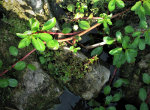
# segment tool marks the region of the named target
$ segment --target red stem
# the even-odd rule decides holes
[[[37,50],[35,49],[34,49],[27,54],[21,59],[14,64],[12,65],[10,69],[11,69],[15,66],[17,62],[25,60],[25,59],[35,51]],[[0,73],[0,78],[2,76],[10,70],[5,70],[4,72]]]
[[[117,70],[117,69],[116,67],[111,78],[109,82],[109,84],[110,86],[116,74]]]

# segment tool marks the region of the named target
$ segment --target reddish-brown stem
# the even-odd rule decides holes
[[[117,70],[117,69],[116,67],[111,78],[109,82],[109,84],[110,86],[116,74]]]
[[[10,69],[11,69],[15,66],[17,62],[25,60],[26,58],[34,52],[37,50],[35,49],[34,49],[27,54],[21,59],[14,64],[12,65]],[[0,76],[2,76],[10,70],[5,70],[4,72],[0,73]]]

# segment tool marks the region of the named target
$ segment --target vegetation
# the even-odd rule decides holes
[[[119,69],[123,64],[128,63],[134,63],[139,51],[142,51],[146,49],[146,45],[150,46],[150,29],[147,22],[147,18],[150,14],[150,0],[145,0],[135,1],[133,5],[129,8],[125,10],[125,4],[124,0],[76,0],[68,1],[67,7],[66,5],[62,4],[59,5],[68,11],[69,18],[61,17],[65,22],[62,26],[62,32],[60,33],[50,31],[56,24],[56,17],[49,20],[44,24],[40,24],[38,20],[33,18],[29,19],[30,29],[22,33],[15,33],[21,40],[18,45],[18,48],[24,48],[32,44],[35,49],[33,50],[22,59],[11,67],[17,70],[22,70],[26,67],[26,63],[23,60],[37,49],[40,54],[39,60],[46,70],[49,70],[55,78],[62,81],[66,83],[74,78],[82,78],[87,71],[88,65],[93,63],[93,61],[97,60],[97,56],[103,52],[103,46],[106,45],[111,48],[108,53],[113,56],[113,65]],[[89,46],[81,46],[87,49],[93,49],[90,54],[92,58],[85,62],[80,61],[82,60],[72,58],[73,56],[69,54],[66,58],[62,51],[63,42],[67,42],[70,50],[75,54],[81,49],[78,45],[81,40],[83,35],[96,28],[102,24],[103,29],[100,30],[99,35],[104,37],[98,41],[101,41],[96,43]],[[105,97],[104,102],[98,106],[90,104],[90,106],[94,106],[94,110],[116,110],[116,107],[112,105],[120,100],[123,96],[122,90],[120,88],[119,92],[111,93],[111,88],[119,88],[124,85],[128,85],[129,81],[126,79],[120,78],[113,83],[113,85],[110,84],[105,86],[103,90]],[[110,29],[114,27],[122,27],[123,21],[119,20],[114,23],[113,19],[123,15],[129,11],[135,12],[135,16],[138,16],[139,20],[139,29],[137,29],[133,26],[129,24],[123,27],[123,30],[118,29],[112,30]],[[139,98],[141,101],[140,110],[148,110],[147,94],[148,90],[148,86],[150,83],[150,77],[148,73],[143,73],[142,77],[144,82],[147,86],[139,89]],[[3,88],[10,86],[11,87],[16,87],[18,83],[17,80],[9,78],[0,78],[0,87]],[[16,47],[12,46],[9,49],[10,54],[14,56],[18,56],[18,51]],[[126,110],[136,110],[135,106],[130,104],[126,104],[125,107]],[[65,38],[57,38],[52,35],[57,35],[70,36]],[[34,70],[36,69],[34,65],[28,64],[27,68]],[[1,59],[0,61],[0,69],[4,65]],[[4,71],[0,76],[6,73],[8,71]],[[103,6],[105,7],[100,7],[100,1]],[[71,57],[69,62],[67,59]],[[61,59],[59,62],[58,58]],[[45,49],[47,48],[51,51]],[[43,65],[47,64],[48,66]],[[100,8],[102,9],[100,12]],[[93,23],[98,22],[95,24]]]

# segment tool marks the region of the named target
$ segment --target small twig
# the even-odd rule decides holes
[[[85,20],[92,19],[93,20],[104,19],[100,17],[91,17],[93,18],[85,17],[81,17],[83,18],[73,19],[69,21],[76,21],[80,19],[87,19]]]
[[[107,43],[103,42],[99,42],[101,43],[97,43],[89,46],[84,47],[87,49],[90,49],[95,48],[101,46],[103,46]]]
[[[109,82],[109,84],[110,86],[117,72],[117,68],[116,67],[111,78]]]
[[[79,32],[67,33],[66,34],[62,33],[50,32],[38,32],[41,33],[46,33],[54,35],[75,35],[80,33],[84,31],[79,31]]]

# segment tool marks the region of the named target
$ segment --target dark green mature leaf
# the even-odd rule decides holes
[[[126,60],[125,53],[122,51],[121,53],[114,55],[113,61],[113,65],[115,65],[119,68],[122,64],[124,64]]]
[[[117,93],[113,95],[113,97],[112,102],[116,102],[120,100],[122,96],[122,94],[121,93]]]
[[[150,84],[150,75],[149,75],[146,73],[144,73],[142,78],[144,83],[146,84]]]
[[[122,41],[122,45],[124,49],[128,48],[129,46],[130,37],[126,36],[125,36]]]
[[[134,28],[131,26],[126,26],[125,28],[125,32],[128,33],[126,34],[134,32]]]
[[[139,2],[135,2],[137,3],[133,6],[132,6],[131,10],[134,11],[136,11],[141,5],[141,1],[137,1]]]
[[[128,104],[125,105],[126,110],[137,110],[137,109],[134,105]]]
[[[110,94],[111,89],[112,88],[108,85],[104,87],[104,94],[106,95]]]
[[[19,61],[19,63],[18,61],[14,67],[14,69],[18,70],[22,70],[26,67],[26,63],[23,61]]]
[[[32,38],[28,37],[23,39],[19,42],[18,48],[23,48],[30,45],[31,41],[31,39]]]
[[[109,54],[113,55],[120,54],[122,52],[122,48],[118,47],[116,48],[115,48],[109,51]]]
[[[79,26],[80,28],[85,30],[89,28],[90,28],[90,24],[86,21],[79,21]]]
[[[46,60],[44,57],[40,56],[39,59],[41,64],[43,64],[47,61]]]
[[[39,33],[34,35],[36,37],[37,37],[46,42],[52,40],[53,39],[51,35],[47,33]]]
[[[123,85],[123,81],[120,77],[120,79],[116,80],[114,84],[113,83],[113,87],[118,88],[122,86]]]
[[[145,10],[146,14],[146,15],[150,15],[150,2],[147,0],[148,1],[144,0],[143,6]]]
[[[130,46],[130,48],[137,48],[139,44],[140,40],[140,37],[136,37],[133,42]]]
[[[116,4],[118,8],[124,8],[125,7],[125,3],[121,0],[116,0]]]
[[[0,88],[4,88],[8,86],[9,84],[8,80],[6,79],[0,79]]]
[[[104,110],[106,109],[102,106],[95,108],[93,109],[95,110]]]
[[[18,85],[18,81],[15,79],[8,79],[9,85],[11,87],[16,87]]]
[[[140,39],[139,44],[139,48],[140,50],[144,50],[145,48],[145,40],[144,39]]]
[[[140,100],[144,102],[145,101],[147,97],[147,93],[145,89],[144,88],[140,88],[139,93],[139,95],[138,95],[140,99]]]
[[[144,33],[145,39],[146,44],[150,45],[150,32],[148,31],[147,31]]]
[[[110,12],[111,12],[115,10],[115,4],[116,0],[111,0],[108,5],[108,8]]]
[[[59,48],[59,44],[57,40],[51,40],[47,42],[46,43],[46,44],[49,49],[56,50]]]
[[[39,51],[44,51],[45,50],[45,46],[43,42],[43,40],[42,42],[39,38],[35,39],[33,36],[32,39],[32,43],[35,48]]]
[[[71,28],[67,27],[65,28],[63,28],[62,33],[67,34],[65,33],[69,33],[73,30]]]
[[[116,34],[117,41],[120,43],[122,43],[122,33],[119,31],[117,31]]]
[[[106,109],[108,110],[116,110],[116,107],[115,106],[111,106]]]
[[[103,38],[103,40],[106,44],[110,45],[114,43],[115,40],[113,40],[115,39],[107,36]]]
[[[32,64],[29,64],[28,63],[27,68],[34,71],[35,69],[36,71],[36,67]]]
[[[91,53],[91,56],[100,55],[102,53],[103,49],[103,47],[98,47],[94,49],[93,49]]]
[[[111,94],[110,96],[106,96],[105,100],[105,104],[108,105],[110,104],[113,98]]]
[[[133,49],[128,49],[125,51],[125,55],[128,63],[132,63],[135,62],[135,58],[137,55],[137,50]]]
[[[149,110],[149,109],[148,105],[144,102],[142,102],[140,106],[140,110]]]
[[[14,56],[17,56],[18,54],[18,49],[16,47],[12,46],[10,46],[9,49],[9,53]]]
[[[49,30],[53,28],[56,24],[56,18],[53,17],[53,18],[47,21],[42,28],[42,30]]]
[[[67,7],[68,11],[73,12],[75,10],[75,6],[73,4],[69,4]]]
[[[2,68],[3,63],[1,59],[0,60],[0,68]]]

